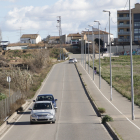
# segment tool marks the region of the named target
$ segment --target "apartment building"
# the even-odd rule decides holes
[[[130,24],[129,14],[129,10],[118,10],[117,13],[117,21],[118,37],[118,43],[122,45],[129,44],[130,44],[130,26],[129,22]],[[135,44],[140,44],[140,3],[136,3],[135,6],[135,8],[131,9],[131,21],[132,27],[131,25],[132,35],[132,43]]]

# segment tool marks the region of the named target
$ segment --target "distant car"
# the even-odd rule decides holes
[[[30,119],[30,123],[32,124],[38,122],[50,122],[55,123],[56,119],[55,114],[55,108],[52,103],[51,101],[36,101],[31,109],[30,107],[29,110],[31,110]]]
[[[69,63],[74,63],[74,59],[69,59]]]
[[[77,59],[75,58],[73,58],[74,62],[77,63]]]
[[[54,107],[57,107],[56,103],[57,99],[54,99],[53,95],[51,94],[39,94],[36,99],[37,100],[33,100],[33,102],[40,101],[52,101]]]

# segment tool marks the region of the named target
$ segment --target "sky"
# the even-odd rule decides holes
[[[42,39],[48,36],[48,35],[53,36],[57,36],[59,35],[59,31],[57,27],[57,22],[58,16],[61,16],[61,20],[62,34],[77,33],[77,32],[81,33],[83,31],[87,28],[91,29],[92,28],[87,25],[93,25],[94,28],[98,28],[98,23],[93,21],[98,20],[99,20],[100,24],[100,30],[106,31],[109,32],[109,15],[107,12],[103,12],[103,10],[109,10],[111,13],[111,23],[110,21],[111,27],[111,32],[116,38],[117,34],[117,10],[128,10],[129,6],[129,0],[0,0],[0,28],[2,36],[2,40],[5,41],[10,41],[10,43],[15,43],[19,41],[22,34],[40,34],[40,35]],[[135,4],[140,2],[139,0],[131,0],[131,8],[134,8]]]

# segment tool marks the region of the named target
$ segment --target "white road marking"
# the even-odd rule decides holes
[[[80,64],[86,72],[91,80],[94,84],[98,90],[102,95],[114,108],[121,114],[132,124],[138,129],[140,130],[140,127],[139,127],[135,124],[121,112],[113,103],[112,104],[108,98],[107,100],[107,97],[103,94],[95,83],[92,79],[88,73],[81,64],[80,62]]]
[[[28,109],[28,106],[25,111],[14,123],[2,136],[0,139],[1,140],[5,137],[5,135],[15,126],[13,125],[17,123],[16,122],[20,121],[19,120],[25,113]],[[37,95],[36,94],[36,98],[37,96],[41,91],[49,77],[53,70],[55,66],[56,65],[54,65],[49,73],[47,77],[43,83],[43,84],[40,89]],[[29,105],[30,107],[33,103],[33,102]]]
[[[65,73],[65,68],[64,66],[64,71],[63,80],[62,93],[62,97],[60,106],[60,110],[58,120],[59,121],[61,113],[62,105],[63,94],[64,90],[64,86],[65,82],[64,83]],[[59,127],[59,123],[58,123],[56,131],[55,140],[59,139],[58,138],[58,133]]]

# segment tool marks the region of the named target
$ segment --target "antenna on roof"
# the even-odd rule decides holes
[[[37,35],[39,32],[38,30]]]

